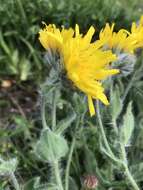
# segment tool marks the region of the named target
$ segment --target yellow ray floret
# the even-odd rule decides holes
[[[74,30],[70,28],[70,29],[67,30],[63,27],[61,31],[57,28],[56,27],[54,24],[49,24],[47,27],[46,23],[44,29],[41,29],[39,33],[39,38],[40,42],[45,49],[51,48],[49,49],[56,49],[61,50],[62,46],[62,44],[66,42],[67,40],[73,36],[74,32]]]
[[[74,34],[72,29],[66,30],[64,29],[60,31],[54,25],[51,30],[51,24],[49,28],[47,25],[45,30],[40,32],[40,38],[39,36],[40,41],[45,48],[58,48],[60,51],[60,55],[64,63],[64,67],[67,73],[67,77],[74,83],[74,85],[87,95],[88,101],[89,109],[91,116],[95,114],[95,111],[93,103],[93,99],[98,99],[102,101],[106,105],[110,104],[109,103],[104,93],[104,89],[102,86],[101,80],[103,80],[112,75],[116,74],[120,71],[116,69],[109,69],[109,63],[117,59],[115,55],[110,51],[102,51],[100,48],[101,44],[98,42],[91,43],[92,36],[94,35],[95,30],[92,25],[85,36],[80,33],[78,24],[76,25]],[[53,35],[49,35],[50,32]]]
[[[134,23],[134,22],[132,23],[131,32],[126,31],[128,30],[122,29],[117,32],[113,32],[114,27],[114,23],[110,28],[110,24],[109,26],[108,22],[103,30],[102,29],[99,36],[100,38],[100,40],[99,40],[102,45],[111,49],[114,48],[115,48],[118,50],[122,50],[126,52],[132,53],[138,48],[143,47],[143,15],[140,20],[139,24]]]

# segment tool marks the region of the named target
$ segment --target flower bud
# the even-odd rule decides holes
[[[119,76],[127,76],[133,72],[135,63],[136,61],[136,56],[132,54],[126,53],[122,53],[118,55],[118,60],[114,62],[113,68],[117,68],[121,71],[120,72]]]
[[[87,175],[84,177],[84,181],[83,184],[84,182],[84,187],[87,189],[95,189],[98,185],[98,180],[96,176],[92,175]]]

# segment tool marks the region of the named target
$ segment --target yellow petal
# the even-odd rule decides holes
[[[88,31],[86,35],[84,37],[84,41],[89,44],[91,41],[92,37],[95,32],[95,30],[93,26],[91,26]]]
[[[117,69],[106,70],[102,69],[98,70],[100,71],[95,71],[95,76],[96,80],[103,80],[109,76],[117,74],[121,71]]]
[[[89,110],[91,117],[94,115],[95,115],[95,110],[92,98],[89,94],[88,97],[88,102]]]
[[[97,96],[97,98],[105,104],[105,105],[109,105],[109,102],[107,98],[104,93],[99,93]]]
[[[75,29],[75,35],[76,37],[79,36],[79,26],[80,25],[76,24]]]
[[[59,29],[57,29],[55,25],[51,25],[51,24],[47,26],[45,23],[45,28],[41,30],[40,29],[39,36],[39,40],[43,47],[46,49],[50,48],[55,49],[61,49],[62,43],[63,43],[63,39],[62,37]]]
[[[74,30],[71,28],[70,28],[67,30],[63,28],[61,32],[61,34],[63,38],[64,43],[68,40],[72,38],[74,34]]]
[[[39,39],[44,48],[46,49],[50,47],[51,48],[56,48],[60,47],[62,43],[61,39],[54,35],[54,34],[48,32],[44,34],[43,33],[43,37],[41,33],[41,37],[40,35]]]

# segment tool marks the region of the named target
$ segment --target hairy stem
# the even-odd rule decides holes
[[[140,70],[141,72],[143,68],[142,64],[139,69],[136,69],[132,75],[132,76],[126,88],[123,96],[122,97],[122,102],[124,102],[130,90],[131,89],[136,78],[137,75],[138,77],[138,73]],[[139,90],[136,86],[135,88],[138,90]]]
[[[124,162],[123,163],[123,168],[124,166],[126,176],[128,180],[132,186],[134,190],[140,190],[137,184],[129,170],[128,165],[126,153],[125,148],[123,144],[121,144],[121,155]]]
[[[48,128],[45,116],[45,98],[43,95],[42,100],[41,111],[42,125],[44,129],[47,129]]]
[[[124,94],[122,98],[122,102],[124,102],[133,84],[135,78],[136,72],[135,72],[132,77],[125,90]]]
[[[56,91],[53,92],[53,96],[52,105],[53,105],[52,112],[52,130],[54,131],[56,127]]]
[[[97,117],[99,125],[99,126],[103,140],[105,146],[109,153],[113,156],[114,156],[114,155],[111,149],[107,139],[106,136],[103,125],[101,117],[100,110],[99,102],[97,99],[96,104],[96,109]]]
[[[125,172],[128,179],[134,190],[140,190],[132,175],[129,170],[128,166],[126,164],[125,167]]]
[[[20,187],[18,182],[16,178],[14,173],[10,173],[10,178],[12,182],[15,189],[16,190],[20,190]]]
[[[70,150],[68,159],[67,164],[65,176],[65,190],[68,190],[69,188],[69,179],[70,167],[72,158],[73,152],[75,145],[75,143],[76,141],[74,136],[73,138]]]
[[[68,159],[65,173],[65,190],[68,190],[69,188],[69,181],[70,169],[72,158],[73,153],[76,141],[76,136],[74,133],[73,138],[71,145]],[[77,120],[75,128],[75,133],[76,131],[76,130],[79,126],[80,122],[80,118],[77,118]]]
[[[58,161],[55,161],[53,164],[55,175],[56,181],[58,188],[58,190],[64,190],[63,187],[62,181],[61,178],[59,166]]]

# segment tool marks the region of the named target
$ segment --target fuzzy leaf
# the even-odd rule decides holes
[[[23,190],[57,190],[57,186],[53,184],[45,183],[40,183],[40,177],[36,177],[31,179],[25,184],[24,185]]]
[[[0,174],[3,175],[8,175],[10,173],[15,172],[18,162],[16,158],[12,158],[14,159],[11,159],[7,161],[4,160],[0,161]]]
[[[116,86],[115,90],[113,92],[112,90],[111,99],[110,104],[111,102],[110,111],[112,116],[112,120],[115,121],[119,115],[121,111],[123,106],[121,101],[119,87]]]
[[[35,186],[39,186],[40,181],[40,177],[37,177],[33,178],[27,181],[24,185],[23,189],[26,190],[30,190],[34,189]]]
[[[64,119],[57,124],[57,128],[56,133],[59,133],[60,134],[64,132],[71,124],[76,118],[76,114],[73,112],[65,119]]]
[[[29,60],[24,57],[22,57],[20,61],[19,67],[20,69],[20,79],[23,81],[27,80],[30,70],[31,66]]]
[[[69,180],[69,190],[78,190],[78,187],[74,179],[70,177]]]
[[[121,128],[121,132],[122,144],[123,142],[125,146],[128,145],[130,139],[133,131],[134,129],[134,117],[132,113],[132,103],[130,102],[127,108],[126,114],[124,115],[123,120],[123,126]]]
[[[130,165],[130,170],[136,180],[141,181],[142,181],[143,177],[143,162],[135,164],[131,166]]]
[[[62,136],[58,135],[51,131],[47,129],[48,130],[43,130],[42,134],[41,135],[40,139],[37,144],[36,147],[35,151],[38,156],[42,161],[47,162],[53,163],[55,161],[60,159],[65,156],[68,151],[68,146],[66,141]]]
[[[12,62],[14,67],[17,67],[18,66],[19,58],[19,53],[17,49],[15,50],[14,51],[11,58],[12,58]]]
[[[89,149],[86,147],[84,149],[85,158],[84,163],[86,172],[89,173],[94,173],[97,171],[95,171],[97,164],[96,162],[94,153]],[[92,159],[92,163],[91,161]]]

